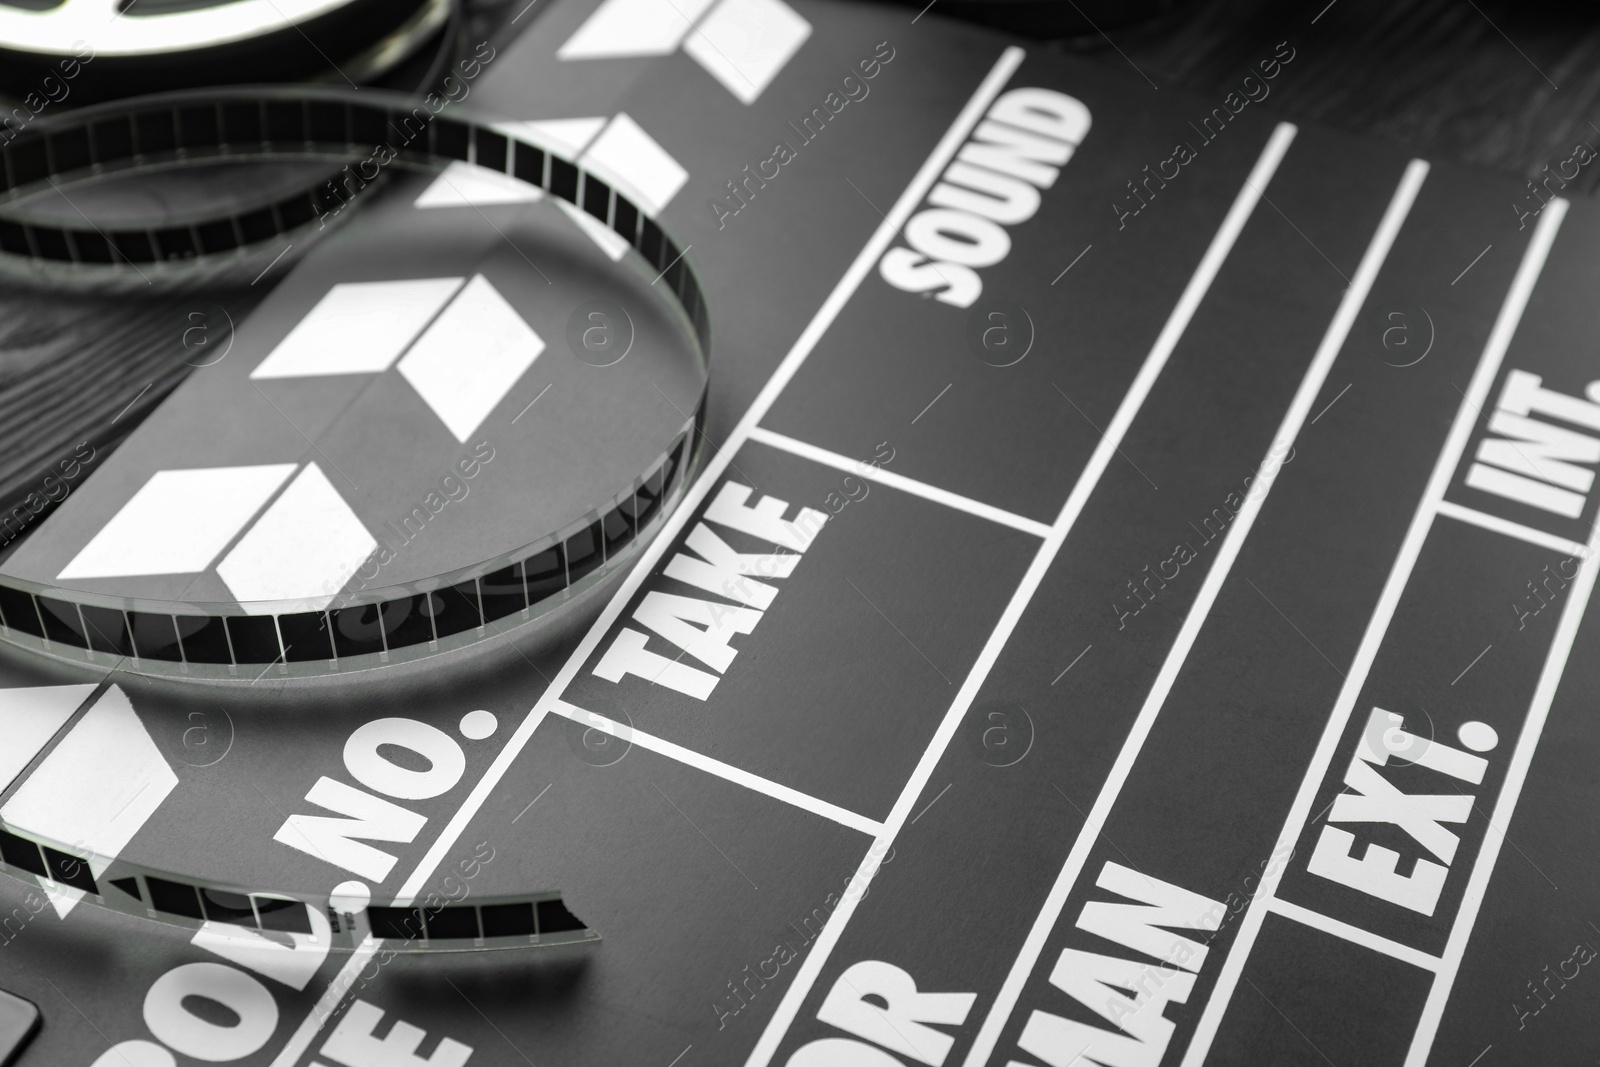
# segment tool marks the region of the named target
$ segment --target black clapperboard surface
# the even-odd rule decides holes
[[[433,1064],[1145,1067],[1209,1064],[1447,1065],[1581,1062],[1600,1003],[1595,857],[1600,851],[1594,472],[1600,461],[1600,216],[1562,188],[1595,154],[1584,144],[1536,185],[1411,157],[1401,148],[1288,123],[1274,113],[1274,88],[1298,77],[1294,39],[1266,47],[1234,90],[1213,100],[1153,87],[1129,67],[1072,59],[915,10],[804,0],[545,0],[484,44],[463,108],[529,127],[622,174],[700,272],[715,338],[702,458],[684,502],[623,575],[577,609],[440,668],[249,687],[160,684],[126,662],[107,675],[10,653],[0,663],[0,708],[15,739],[0,821],[91,848],[109,867],[325,897],[337,887],[400,903],[552,891],[603,940],[592,945],[419,955],[159,922],[101,907],[71,885],[0,884],[0,986],[38,1004],[45,1020],[21,1064]],[[233,361],[196,371],[1,564],[8,575],[55,583],[155,471],[300,463],[311,446],[216,404],[218,380],[258,369],[335,285],[378,278],[413,287],[385,297],[396,354],[469,278],[528,281],[538,245],[508,240],[562,219],[510,186],[455,168],[395,178],[290,268],[241,324]],[[284,385],[327,451],[403,490],[346,495],[355,544],[472,457],[477,480],[416,538],[400,581],[499,551],[492,533],[529,515],[550,526],[599,459],[560,452],[561,380],[579,367],[564,337],[573,308],[606,294],[609,245],[589,226],[591,264],[523,318],[541,350],[472,413],[394,377]],[[178,583],[208,601],[275,595],[274,575],[209,560]],[[289,475],[204,483],[207,516],[232,507],[236,535]],[[341,417],[382,402],[385,434],[338,436]],[[207,420],[239,423],[226,448],[195,436]],[[176,587],[149,571],[128,596],[171,596]],[[653,444],[620,401],[614,433]]]

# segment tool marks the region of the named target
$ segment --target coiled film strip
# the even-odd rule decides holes
[[[167,166],[279,158],[312,159],[437,171],[455,163],[476,166],[530,185],[587,213],[628,243],[625,264],[653,280],[699,367],[699,402],[665,448],[630,483],[607,493],[591,512],[554,531],[540,532],[517,550],[418,582],[336,599],[324,611],[272,610],[270,605],[196,604],[108,596],[0,575],[0,636],[12,644],[79,663],[107,666],[126,656],[147,672],[217,678],[252,677],[275,664],[280,674],[321,674],[418,658],[467,645],[558,608],[614,573],[680,498],[699,455],[710,349],[710,321],[701,286],[682,249],[606,176],[517,131],[384,92],[248,88],[166,94],[87,108],[32,127],[0,151],[0,206],[79,181]],[[365,183],[347,164],[344,184],[320,187],[284,205],[174,228],[104,232],[21,217],[0,220],[0,251],[42,263],[182,269],[222,262],[342,207]]]
[[[602,937],[568,909],[559,891],[537,891],[512,897],[473,894],[470,879],[444,878],[460,888],[444,885],[417,900],[381,905],[331,896],[318,899],[194,881],[116,859],[102,858],[61,842],[50,843],[8,827],[0,828],[0,870],[55,893],[74,892],[96,906],[188,930],[217,923],[279,942],[296,936],[346,951],[355,949],[369,937],[382,938],[391,951],[413,953],[556,946],[598,942]]]

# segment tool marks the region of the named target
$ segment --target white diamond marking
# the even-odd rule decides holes
[[[335,285],[252,372],[251,379],[259,379],[373,373],[387,370],[417,333],[461,285],[462,278],[427,279],[342,283]]]
[[[462,444],[466,442],[501,402],[546,345],[487,279],[477,274],[422,335],[399,363],[399,371]]]
[[[108,577],[196,573],[205,569],[296,468],[291,464],[158,471],[144,484],[57,575],[62,580]]]
[[[308,464],[216,567],[219,576],[246,609],[265,613],[290,610],[317,611],[324,609],[377,547],[376,541],[315,462]]]

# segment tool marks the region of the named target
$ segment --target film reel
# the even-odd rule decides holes
[[[316,80],[360,83],[387,72],[449,19],[452,0],[98,0],[60,0],[54,3],[0,3],[0,89],[21,101],[31,114],[36,113],[30,97],[52,102],[75,94],[81,102],[171,89],[262,81]]]
[[[480,854],[463,861],[459,878],[416,899],[375,906],[363,883],[343,883],[325,895],[313,896],[197,882],[192,876],[175,875],[8,827],[0,829],[0,862],[8,873],[54,893],[68,892],[101,908],[189,930],[233,928],[244,943],[319,943],[349,953],[371,937],[383,939],[389,951],[403,953],[451,952],[590,944],[602,939],[568,908],[559,890],[535,891],[515,897],[488,897],[461,891],[475,873],[471,865],[493,860]]]
[[[0,0],[0,146],[11,143],[30,126],[87,103],[191,86],[248,82],[362,83],[423,96],[453,73],[463,12],[461,0],[418,0],[376,5],[363,0],[301,0],[291,7],[258,0],[74,2],[12,5]],[[311,188],[331,178],[323,163],[301,159],[256,160],[250,168],[216,166],[150,167],[79,184],[73,199],[50,187],[0,214],[53,220],[71,229],[117,230],[122,222],[144,219],[152,230],[182,228],[229,216],[278,220],[273,234],[305,247],[317,228],[292,221]],[[124,279],[86,265],[64,271],[0,252],[0,273],[55,289],[105,292]],[[282,250],[282,244],[261,248],[269,258]],[[408,13],[398,28],[390,24],[395,15]]]
[[[464,119],[390,93],[238,89],[161,96],[85,109],[39,125],[4,148],[6,199],[116,173],[262,159],[312,159],[345,163],[346,181],[308,193],[290,224],[341,212],[364,184],[391,167],[440,171],[453,165],[485,170],[566,206],[545,221],[561,223],[591,256],[563,258],[580,280],[609,274],[611,289],[591,284],[587,301],[558,273],[570,302],[541,307],[466,255],[455,277],[380,278],[293,297],[304,302],[254,368],[235,367],[206,380],[232,384],[190,405],[191,421],[143,425],[107,462],[120,467],[99,484],[141,484],[132,493],[70,495],[0,562],[0,639],[50,657],[103,668],[130,657],[146,673],[217,679],[326,674],[421,658],[483,641],[568,604],[618,569],[679,499],[696,458],[708,374],[709,320],[699,282],[677,244],[634,202],[626,178],[582,168],[519,128]],[[552,428],[513,437],[511,468],[547,474],[537,500],[508,494],[470,558],[422,549],[376,582],[352,580],[380,556],[376,523],[355,495],[366,478],[403,468],[401,481],[433,473],[435,452],[387,469],[359,458],[383,427],[359,417],[364,397],[409,385],[453,436],[426,429],[437,440],[464,447],[490,411],[512,412],[526,371],[548,346],[565,342],[574,358],[549,366],[573,388]],[[192,269],[273,234],[231,216],[179,229],[98,233],[35,221],[0,223],[0,244],[11,254],[60,263],[123,264],[130,270]],[[337,425],[292,456],[258,449],[223,467],[190,466],[197,442],[229,454],[229,426],[202,433],[209,411],[240,422],[252,391],[298,432],[282,405],[320,394],[328,375],[374,375],[356,384],[343,452]],[[351,361],[339,323],[383,327],[409,314],[415,319],[380,363]],[[218,513],[192,507],[196,494],[222,500],[242,492],[256,499],[217,545],[199,544]],[[438,274],[451,226],[442,222],[427,254],[396,246],[381,258]],[[469,398],[464,416],[450,378],[456,371],[496,379],[491,402]],[[328,541],[342,543],[338,565],[307,571],[303,556],[323,556]],[[174,545],[206,556],[203,566],[170,567]],[[480,447],[455,459],[460,474],[489,461]],[[269,395],[289,378],[301,392]],[[127,546],[156,558],[128,563]],[[55,559],[70,542],[76,562]],[[617,253],[596,259],[595,243]],[[173,509],[195,519],[173,523]]]

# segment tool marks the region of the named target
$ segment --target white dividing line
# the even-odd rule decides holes
[[[1100,479],[1243,228],[1296,133],[1295,126],[1283,122],[1277,126],[1083,470],[1050,531],[890,813],[883,830],[858,869],[857,877],[864,886],[876,871],[879,857],[887,852],[1019,620]],[[837,907],[793,979],[748,1060],[745,1067],[767,1067],[862,897],[849,894]]]
[[[571,720],[682,763],[871,836],[879,834],[883,827],[881,823],[738,768],[563,701],[553,702],[550,710]]]
[[[965,1067],[981,1067],[992,1052],[1081,873],[1099,830],[1108,820],[1119,794],[1257,517],[1275,482],[1267,479],[1260,495],[1248,495],[1226,536],[1177,637],[1080,832],[965,1061]],[[1262,466],[1292,448],[1426,176],[1428,164],[1414,159],[1406,170],[1279,427]]]
[[[1590,553],[1590,549],[1580,543],[1447,501],[1441,501],[1437,508],[1438,514],[1574,557],[1584,560]]]
[[[1574,579],[1553,641],[1535,691],[1528,716],[1509,763],[1506,779],[1494,809],[1480,854],[1473,868],[1438,971],[1423,1010],[1407,1059],[1405,1067],[1422,1067],[1426,1062],[1504,840],[1505,829],[1510,823],[1585,610],[1593,592],[1600,566],[1585,564]],[[1600,552],[1600,523],[1596,525],[1587,544],[1590,553]]]
[[[1281,899],[1273,899],[1267,905],[1267,910],[1306,926],[1326,932],[1425,970],[1437,972],[1442,964],[1442,960],[1411,947],[1371,933],[1344,922]]]
[[[821,339],[1024,58],[1023,49],[1008,46],[951,125],[731,433],[653,539],[538,702],[514,732],[396,895],[401,899],[413,898],[423,887],[473,819],[624,608],[731,462],[732,456],[748,438]],[[322,1023],[316,1014],[304,1022],[291,1040],[303,1052]],[[347,987],[362,965],[353,956],[334,981]],[[288,1048],[272,1067],[287,1067],[294,1059],[284,1060]]]
[[[1452,479],[1567,209],[1567,202],[1556,197],[1541,214],[1536,227],[1423,494],[1324,731],[1278,839],[1279,847],[1292,848],[1308,819],[1315,794],[1331,764],[1355,704]],[[1181,1067],[1198,1067],[1203,1063],[1263,922],[1266,904],[1273,898],[1282,876],[1281,868],[1267,871],[1240,924],[1239,933],[1224,962]]]
[[[857,475],[864,480],[880,484],[1043,538],[1049,535],[1050,526],[880,468],[859,463],[844,456],[772,431],[757,427],[750,432],[751,439],[826,466]]]

